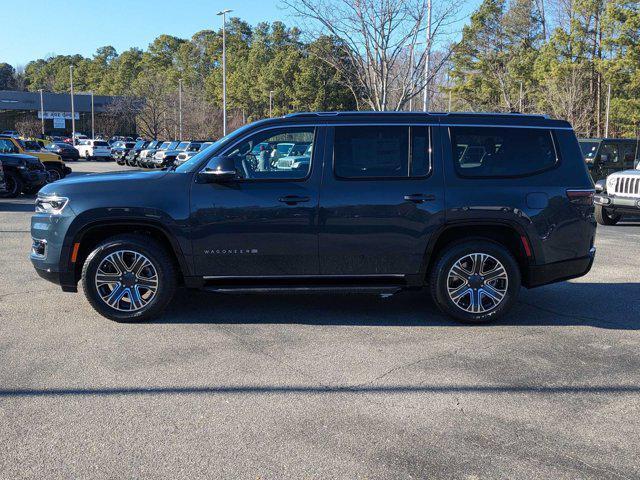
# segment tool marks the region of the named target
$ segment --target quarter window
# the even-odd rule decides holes
[[[336,176],[344,178],[397,178],[424,177],[430,172],[431,143],[428,127],[390,126],[374,126],[350,127],[335,127],[334,140],[334,169]]]
[[[225,152],[225,156],[234,158],[238,177],[242,179],[269,180],[274,179],[287,179],[298,180],[306,178],[310,171],[313,154],[315,128],[291,127],[290,128],[272,129],[260,132],[245,139],[235,145]]]
[[[486,127],[451,127],[450,130],[455,167],[460,176],[473,177],[507,177],[531,175],[552,167],[556,164],[557,158],[551,131],[543,129],[532,128]]]

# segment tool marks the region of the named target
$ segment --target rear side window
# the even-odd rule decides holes
[[[532,175],[553,167],[558,161],[551,130],[530,128],[488,127],[451,127],[450,131],[455,167],[459,175],[466,177],[508,177]]]
[[[363,126],[349,127],[335,127],[334,142],[334,168],[336,176],[343,178],[397,178],[424,177],[430,172],[431,145],[428,127],[404,126]]]
[[[96,141],[93,143],[94,147],[107,147],[109,146],[107,142],[101,141]]]

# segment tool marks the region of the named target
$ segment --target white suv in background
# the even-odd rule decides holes
[[[80,157],[88,160],[95,159],[109,159],[111,156],[111,150],[108,143],[102,140],[96,140],[88,139],[86,140],[80,140],[76,148],[78,150]]]

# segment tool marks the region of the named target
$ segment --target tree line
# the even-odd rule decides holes
[[[420,110],[424,102],[430,110],[487,111],[516,111],[545,114],[569,120],[581,136],[636,136],[640,122],[640,4],[635,0],[484,0],[459,30],[461,1],[442,0],[284,0],[303,28],[289,27],[279,21],[251,26],[238,18],[231,18],[226,25],[228,122],[230,130],[252,120],[304,110]],[[179,88],[182,92],[184,137],[215,138],[221,136],[222,72],[222,31],[202,30],[188,40],[161,34],[144,50],[135,48],[119,53],[111,46],[100,47],[90,59],[79,55],[60,55],[33,61],[18,70],[0,63],[0,88],[69,92],[69,65],[74,65],[74,90],[122,97],[101,118],[103,130],[115,130],[120,119],[134,115],[139,133],[150,137],[173,138],[177,137]]]

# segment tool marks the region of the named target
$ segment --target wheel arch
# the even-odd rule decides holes
[[[79,281],[85,260],[98,243],[107,238],[122,234],[139,234],[150,236],[165,248],[175,263],[176,271],[180,274],[179,283],[184,283],[184,277],[190,275],[189,265],[178,241],[172,233],[161,223],[144,219],[100,219],[85,225],[68,239],[67,245],[68,251],[66,256],[67,268],[63,269],[71,273],[75,284]],[[74,256],[75,244],[79,245]]]
[[[476,221],[478,222],[461,222],[444,225],[431,239],[424,254],[420,275],[423,282],[428,278],[429,273],[446,247],[456,242],[480,238],[496,242],[506,247],[515,258],[522,274],[522,278],[526,278],[529,266],[534,260],[534,254],[529,235],[520,225],[507,222]]]

